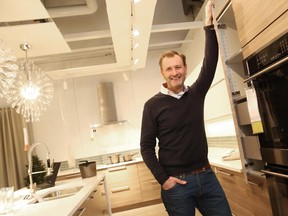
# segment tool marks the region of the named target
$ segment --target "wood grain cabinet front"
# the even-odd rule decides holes
[[[161,199],[160,194],[161,187],[159,183],[157,182],[152,174],[145,164],[145,163],[142,162],[137,164],[140,184],[142,194],[142,198],[144,202],[149,201],[156,201]]]
[[[129,165],[119,166],[114,168],[110,168],[106,170],[106,176],[108,185],[109,195],[112,211],[119,211],[116,209],[121,207],[136,204],[142,202],[141,190],[140,187],[137,168],[137,164],[131,164]]]
[[[213,167],[214,172],[215,172],[218,179],[224,190],[229,203],[233,214],[238,216],[243,215],[259,215],[272,216],[271,207],[268,194],[267,186],[265,182],[261,185],[251,184],[245,182],[244,174],[239,173],[229,170],[217,167]]]
[[[252,0],[232,0],[232,4],[240,42],[243,49],[243,54],[244,58],[246,58],[258,50],[264,45],[271,42],[273,39],[287,31],[288,19],[287,20],[288,12],[287,13],[288,5],[288,0],[276,0],[278,1],[270,0]]]

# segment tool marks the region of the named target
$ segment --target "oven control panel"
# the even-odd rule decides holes
[[[283,58],[288,55],[288,32],[270,44],[260,51],[256,53],[244,60],[244,64],[248,73],[247,75],[251,76],[258,72],[258,71],[279,60]]]

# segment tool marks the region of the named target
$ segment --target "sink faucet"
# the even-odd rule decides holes
[[[35,191],[33,187],[33,182],[32,175],[34,174],[47,172],[47,174],[48,176],[52,174],[53,170],[52,171],[52,167],[50,167],[50,160],[49,155],[50,153],[48,147],[43,143],[35,143],[33,144],[32,144],[28,151],[28,171],[30,186],[30,190],[34,193]],[[33,172],[32,169],[32,152],[35,147],[38,147],[36,146],[41,146],[45,148],[47,152],[47,170]]]

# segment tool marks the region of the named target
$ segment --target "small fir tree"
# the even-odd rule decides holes
[[[32,172],[40,171],[44,171],[46,169],[46,168],[45,164],[41,161],[37,155],[32,155]],[[44,172],[43,173],[33,174],[32,177],[33,183],[39,184],[43,183],[46,179],[46,173]],[[25,185],[28,186],[30,185],[29,175],[27,175],[27,177],[23,179],[25,179]],[[28,165],[26,165],[27,171],[28,174]]]

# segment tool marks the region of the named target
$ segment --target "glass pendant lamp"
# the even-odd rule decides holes
[[[34,64],[32,60],[27,58],[27,53],[31,46],[26,43],[20,45],[20,48],[25,51],[26,55],[24,60],[20,61],[19,66],[19,70],[15,79],[15,80],[6,97],[8,103],[10,103],[12,107],[16,109],[16,113],[17,112],[22,114],[26,122],[32,121],[38,121],[42,111],[45,111],[47,107],[51,102],[53,98],[54,89],[53,88],[53,83],[50,77],[45,74],[39,67]]]
[[[7,45],[4,41],[0,40],[0,97],[5,97],[5,95],[7,95],[9,89],[12,85],[15,79],[18,69],[17,60],[13,53],[13,52]]]

